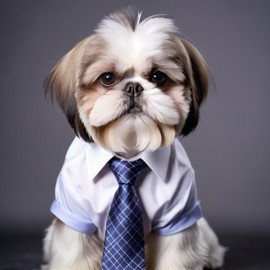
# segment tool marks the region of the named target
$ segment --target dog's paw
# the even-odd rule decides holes
[[[207,262],[207,269],[217,269],[222,267],[224,263],[225,254],[228,249],[227,248],[220,245],[218,245],[209,252],[209,256]]]

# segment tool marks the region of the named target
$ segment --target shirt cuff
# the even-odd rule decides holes
[[[200,202],[198,202],[189,210],[181,214],[175,218],[169,223],[165,226],[160,228],[154,228],[153,231],[159,235],[161,236],[165,236],[172,235],[178,233],[187,229],[196,223],[203,216],[200,204]]]
[[[86,233],[93,234],[97,229],[97,227],[90,221],[79,217],[70,212],[66,209],[55,199],[50,209],[53,214],[65,224],[73,229],[82,233]]]

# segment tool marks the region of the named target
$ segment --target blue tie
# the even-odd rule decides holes
[[[141,270],[145,269],[144,239],[144,235],[142,215],[139,201],[134,186],[139,175],[146,165],[141,159],[130,162],[118,159],[119,158],[114,158],[108,163],[118,182],[119,186],[114,196],[107,222],[105,239],[102,266],[102,270]]]

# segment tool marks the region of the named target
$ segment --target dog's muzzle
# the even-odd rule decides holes
[[[142,111],[141,109],[140,102],[140,96],[142,92],[144,89],[139,82],[130,82],[126,84],[123,90],[124,91],[127,98],[128,105],[128,109],[126,113],[138,113]]]

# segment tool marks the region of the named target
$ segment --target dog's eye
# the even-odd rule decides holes
[[[153,72],[152,72],[149,79],[150,81],[159,85],[161,85],[165,83],[167,78],[166,74],[158,70],[157,70]]]
[[[107,72],[103,74],[100,77],[100,81],[103,86],[108,87],[113,85],[115,81],[115,77],[113,73],[109,72]]]

